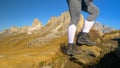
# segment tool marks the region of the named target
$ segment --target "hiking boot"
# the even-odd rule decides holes
[[[79,55],[80,53],[80,51],[76,48],[78,47],[73,44],[75,43],[70,43],[72,44],[68,44],[66,52],[66,54],[70,56]]]
[[[79,33],[77,38],[76,43],[78,45],[86,45],[90,46],[95,45],[95,43],[89,40],[89,36],[88,33],[82,32],[83,33]]]

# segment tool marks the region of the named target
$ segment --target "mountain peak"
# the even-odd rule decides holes
[[[36,18],[33,20],[32,26],[34,27],[39,25],[39,26],[43,27],[42,23]]]

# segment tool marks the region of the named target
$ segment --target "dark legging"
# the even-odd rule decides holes
[[[98,15],[99,11],[97,7],[91,2],[88,0],[67,0],[68,5],[71,18],[70,25],[73,24],[77,25],[80,18],[80,11],[82,10],[90,14],[89,15],[87,18],[87,21],[94,21]]]

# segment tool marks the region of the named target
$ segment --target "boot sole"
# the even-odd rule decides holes
[[[81,43],[76,43],[76,45],[83,45],[94,46],[96,44],[87,44],[84,42],[79,42]]]
[[[69,52],[65,53],[69,56],[81,55],[80,54],[82,53],[67,53]]]

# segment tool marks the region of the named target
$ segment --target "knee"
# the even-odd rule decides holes
[[[97,8],[95,9],[93,15],[94,13],[95,19],[99,14],[99,9]]]
[[[96,19],[99,14],[99,9],[97,7],[96,10],[95,8],[91,14],[90,12],[90,16],[86,19],[89,21],[92,21]]]
[[[73,25],[77,27],[77,23],[74,23],[70,22],[69,26]]]
[[[74,24],[76,27],[80,19],[80,15],[75,15],[77,16],[72,16],[70,21],[70,25],[73,24]]]
[[[76,27],[79,20],[79,18],[77,16],[76,18],[72,18],[70,21],[70,24],[68,25],[70,25],[74,24]]]

